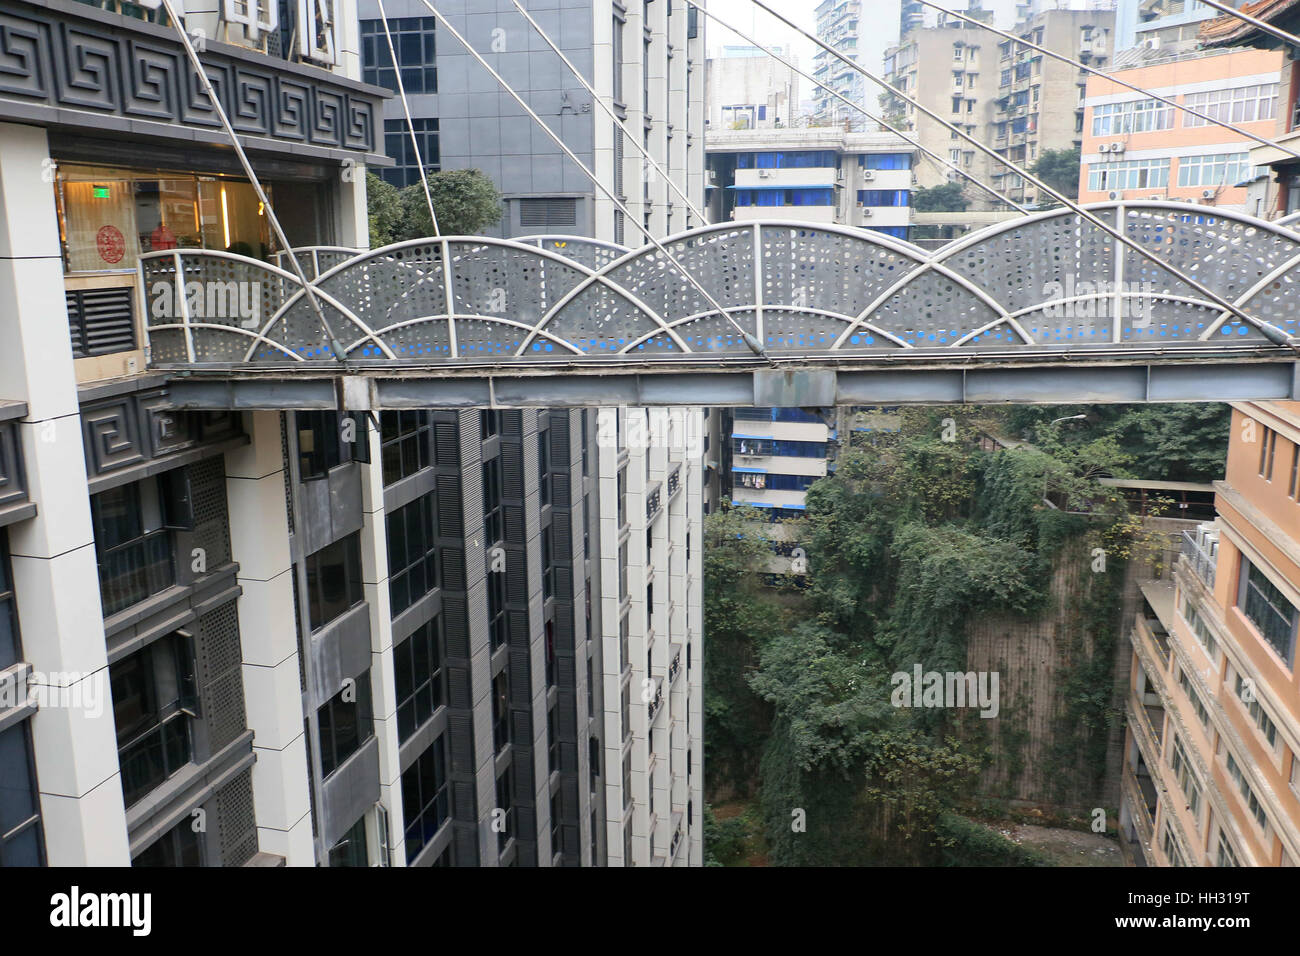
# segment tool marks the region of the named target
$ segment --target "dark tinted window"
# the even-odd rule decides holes
[[[306,570],[310,626],[314,631],[331,621],[363,600],[359,531],[307,557]]]

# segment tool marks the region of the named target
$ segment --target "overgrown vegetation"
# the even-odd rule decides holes
[[[1063,701],[1047,761],[1060,786],[1078,799],[1099,800],[1109,732],[1119,718],[1112,680],[1119,621],[1119,591],[1126,561],[1141,552],[1145,533],[1118,492],[1095,479],[1128,476],[1138,460],[1144,469],[1164,450],[1178,449],[1183,464],[1167,468],[1167,475],[1205,474],[1227,431],[1218,408],[1200,416],[1223,421],[1223,434],[1197,427],[1198,441],[1170,433],[1191,422],[1183,411],[1149,407],[1129,412],[1086,410],[1087,422],[1055,422],[1070,410],[934,408],[904,411],[899,432],[877,434],[872,445],[841,450],[835,473],[811,486],[800,539],[808,552],[809,587],[797,597],[760,587],[755,571],[768,555],[767,527],[755,513],[737,509],[709,516],[705,557],[706,755],[710,791],[745,794],[757,785],[771,862],[777,865],[1042,865],[1045,859],[968,820],[974,785],[992,760],[992,740],[973,710],[895,707],[891,701],[891,676],[914,671],[966,672],[968,625],[982,615],[1030,616],[1043,613],[1061,554],[1106,556],[1069,599]],[[996,743],[1007,773],[1023,773],[1026,735],[1014,729]],[[981,435],[1015,436],[1024,431],[1034,444],[991,452]]]

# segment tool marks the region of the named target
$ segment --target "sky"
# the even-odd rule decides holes
[[[815,48],[811,41],[803,39],[748,0],[708,0],[708,9],[766,45],[791,45],[798,56],[800,67],[810,69]],[[869,11],[868,18],[879,22],[878,29],[873,22],[865,24],[861,41],[865,57],[863,66],[875,72],[880,72],[885,48],[897,41],[899,10],[899,0],[863,0],[864,10]],[[763,0],[799,24],[811,33],[815,33],[815,10],[820,0]],[[984,0],[984,8],[996,10],[996,25],[1005,28],[1012,22],[1016,0]],[[724,45],[744,42],[720,28],[715,20],[708,19],[707,43],[710,52]],[[945,6],[963,11],[967,8],[966,0],[935,0]]]

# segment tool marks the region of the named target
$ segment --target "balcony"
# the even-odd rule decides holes
[[[652,522],[661,509],[662,504],[661,499],[661,483],[655,482],[651,486],[649,491],[646,496],[646,517],[647,523]]]
[[[673,652],[673,656],[668,671],[668,682],[670,686],[674,683],[681,670],[681,645],[671,645]]]
[[[681,465],[677,465],[669,475],[667,481],[667,492],[670,500],[678,491],[680,484]]]
[[[168,530],[159,530],[112,548],[105,549],[99,556],[99,576],[103,615],[106,617],[142,601],[172,586],[175,582],[171,535]]]
[[[1218,543],[1217,534],[1199,528],[1195,534],[1186,531],[1182,532],[1182,553],[1186,564],[1208,589],[1212,592],[1215,586]]]

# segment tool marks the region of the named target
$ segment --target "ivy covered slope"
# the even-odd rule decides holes
[[[1056,558],[1066,546],[1103,547],[1108,557],[1106,572],[1078,606],[1078,665],[1066,676],[1066,741],[1052,757],[1064,771],[1103,771],[1107,730],[1118,716],[1111,698],[1118,609],[1116,583],[1142,535],[1141,525],[1097,476],[1125,476],[1133,457],[1122,451],[1113,428],[1088,428],[1079,437],[1016,411],[937,408],[903,412],[903,429],[842,453],[835,474],[812,485],[801,539],[808,551],[810,587],[797,596],[760,587],[754,572],[768,546],[754,517],[733,511],[710,516],[706,568],[706,755],[710,789],[721,774],[736,791],[758,782],[772,862],[779,865],[961,864],[1041,863],[996,834],[987,837],[959,817],[989,756],[987,735],[973,711],[893,707],[891,675],[921,665],[925,671],[967,671],[967,624],[982,613],[1033,615],[1043,608]],[[982,433],[1007,434],[1029,428],[1034,444],[987,453],[977,440]]]

